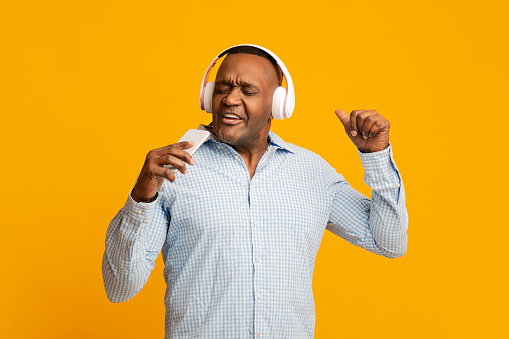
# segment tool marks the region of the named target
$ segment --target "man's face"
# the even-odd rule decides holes
[[[246,54],[233,54],[227,56],[219,68],[215,81],[215,86],[212,99],[213,127],[215,133],[222,142],[235,146],[251,148],[262,143],[266,142],[272,118],[272,102],[273,94],[278,85],[278,76],[275,66],[267,59],[256,55]]]

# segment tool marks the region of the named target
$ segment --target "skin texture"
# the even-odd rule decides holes
[[[268,147],[268,136],[272,119],[272,102],[273,94],[280,82],[280,76],[278,71],[270,61],[262,57],[249,54],[234,54],[226,56],[218,71],[212,101],[213,131],[221,141],[230,145],[241,155],[248,169],[251,178],[254,176],[257,164]],[[195,161],[183,149],[191,147],[194,143],[182,142],[155,149],[149,152],[131,195],[136,202],[148,202],[155,196],[165,179],[171,182],[175,181],[175,175],[162,165],[174,165],[182,174],[186,174],[186,164],[193,165]],[[343,125],[348,136],[359,150],[366,153],[381,151],[388,147],[390,122],[374,110],[355,110],[348,114],[339,108],[335,113]],[[227,118],[226,114],[234,114],[236,119]]]
[[[381,151],[387,148],[389,144],[389,134],[390,124],[388,120],[374,110],[355,110],[351,112],[350,116],[344,111],[340,109],[335,111],[335,113],[342,123],[349,138],[360,151],[366,153]]]
[[[252,179],[258,163],[268,146],[268,134],[270,129],[272,117],[272,102],[274,91],[278,87],[279,79],[278,72],[272,63],[264,57],[248,54],[234,54],[226,57],[219,69],[216,77],[214,91],[212,99],[212,108],[214,132],[219,139],[233,147],[243,157]],[[230,121],[224,117],[228,113],[236,115],[239,119]]]
[[[155,196],[165,179],[167,179],[171,182],[175,181],[175,176],[173,172],[163,167],[163,165],[174,165],[181,173],[186,174],[185,162],[193,166],[194,161],[188,153],[182,150],[194,146],[194,142],[181,142],[152,150],[148,153],[140,174],[131,194],[131,197],[137,202],[148,202]]]

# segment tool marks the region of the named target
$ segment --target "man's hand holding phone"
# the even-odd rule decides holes
[[[162,166],[169,165],[178,169],[182,174],[186,174],[186,168],[185,164],[193,165],[194,161],[189,153],[183,150],[194,146],[194,142],[185,141],[152,150],[147,154],[145,161],[136,183],[132,191],[131,196],[136,202],[149,202],[155,196],[166,178],[172,183],[175,179],[175,173],[168,168]]]
[[[192,165],[195,163],[192,156],[197,149],[210,137],[210,132],[203,130],[189,129],[177,143],[150,151],[147,156],[144,164],[131,195],[134,200],[138,202],[150,202],[162,185],[165,178],[172,182],[175,180],[175,174],[178,170],[183,174],[187,173],[185,163]]]

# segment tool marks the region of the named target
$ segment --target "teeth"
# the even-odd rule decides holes
[[[225,113],[223,117],[227,118],[240,119],[240,117],[234,114],[231,114],[227,113],[226,115]]]

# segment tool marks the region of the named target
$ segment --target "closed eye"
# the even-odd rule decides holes
[[[215,91],[220,94],[222,94],[226,93],[230,90],[230,86],[222,84],[215,86]]]
[[[242,89],[242,91],[245,95],[252,96],[257,94],[257,92],[250,89]]]

